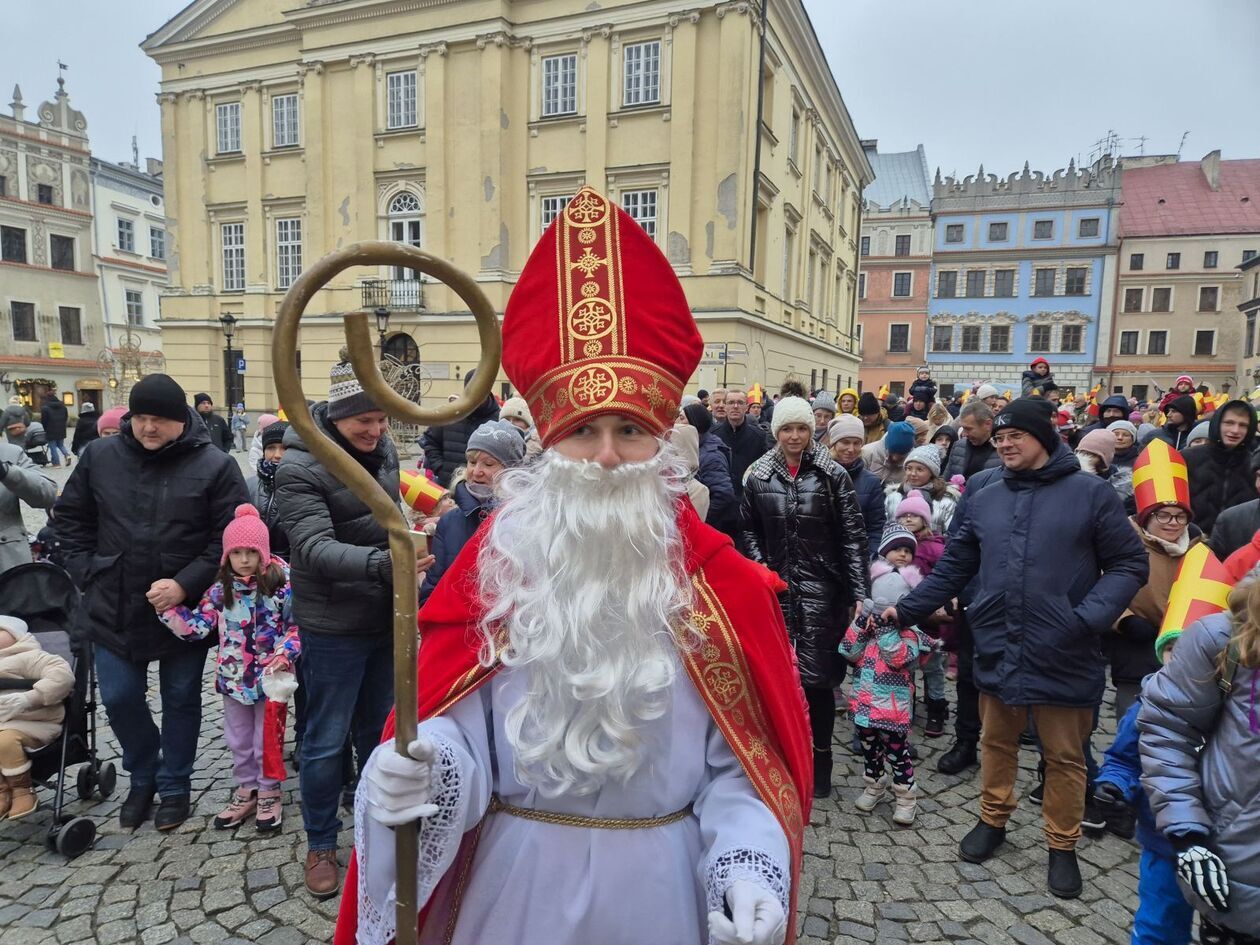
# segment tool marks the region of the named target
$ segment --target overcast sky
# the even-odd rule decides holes
[[[1111,131],[1120,137],[1120,153],[1138,153],[1144,135],[1146,153],[1176,153],[1186,132],[1183,158],[1195,159],[1218,147],[1225,158],[1260,157],[1260,125],[1255,118],[1260,65],[1255,43],[1260,34],[1260,0],[951,0],[805,0],[860,137],[879,139],[881,151],[908,150],[923,143],[930,168],[969,174],[982,162],[987,171],[1005,176],[1030,161],[1034,169],[1052,171],[1074,157],[1087,162],[1098,141]],[[86,114],[93,153],[110,160],[130,160],[132,134],[138,137],[141,158],[159,155],[158,68],[137,48],[140,41],[185,5],[186,0],[130,0],[123,4],[89,0],[58,0],[55,29],[48,22],[49,5],[31,0],[0,0],[6,23],[0,35],[0,108],[5,112],[13,82],[21,83],[29,117],[55,91],[58,59],[70,65],[66,76],[72,104]]]

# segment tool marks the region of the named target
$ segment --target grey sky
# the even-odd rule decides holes
[[[1190,131],[1182,157],[1194,159],[1219,146],[1225,158],[1260,157],[1260,128],[1254,120],[1260,65],[1253,47],[1260,30],[1259,0],[1072,0],[1056,3],[1006,0],[805,0],[860,136],[878,139],[883,150],[907,150],[923,142],[930,166],[967,175],[983,162],[987,171],[1004,175],[1030,161],[1035,169],[1051,171],[1073,157],[1088,159],[1095,142],[1113,129],[1122,139],[1121,153],[1137,152],[1137,137],[1146,135],[1146,153],[1176,152],[1183,132]],[[72,104],[86,114],[94,154],[112,160],[130,160],[132,134],[138,135],[141,157],[159,155],[158,68],[137,48],[140,41],[185,5],[186,0],[131,0],[123,4],[89,0],[62,0],[55,4],[56,28],[48,27],[49,4],[32,0],[2,0],[6,27],[0,34],[0,106],[5,112],[13,82],[21,83],[29,115],[54,92],[59,58],[70,66],[66,76]]]

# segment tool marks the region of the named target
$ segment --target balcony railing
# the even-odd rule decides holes
[[[416,279],[369,279],[362,282],[362,300],[363,308],[368,309],[384,308],[396,311],[403,310],[419,311],[424,309],[423,283]]]

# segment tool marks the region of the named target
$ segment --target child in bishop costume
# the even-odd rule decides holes
[[[672,427],[684,386],[701,356],[702,342],[674,271],[640,226],[603,196],[585,187],[569,203],[535,249],[509,302],[504,322],[504,370],[527,400],[546,451],[534,463],[506,472],[496,484],[502,503],[463,550],[420,614],[420,735],[403,758],[392,744],[393,722],[363,771],[356,803],[355,860],[347,876],[335,942],[383,945],[394,936],[394,828],[419,830],[420,941],[509,945],[789,942],[812,782],[810,740],[804,702],[775,594],[783,585],[772,573],[737,554],[729,538],[701,522],[685,498],[686,467],[662,436]]]

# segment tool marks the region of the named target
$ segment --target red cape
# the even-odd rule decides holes
[[[687,671],[757,791],[784,828],[792,851],[793,871],[787,945],[794,940],[796,894],[802,857],[803,834],[812,803],[812,749],[805,701],[776,593],[786,587],[774,573],[738,554],[730,538],[702,522],[689,502],[682,502],[678,520],[684,541],[686,573],[691,577],[697,600],[691,620],[708,638],[694,653],[683,656]],[[423,608],[419,621],[421,640],[418,661],[418,707],[421,720],[441,714],[489,679],[497,668],[482,668],[477,659],[480,640],[477,625],[482,612],[477,597],[477,560],[485,530],[483,526],[466,545]],[[354,945],[357,925],[357,865],[354,857],[346,874],[334,945]],[[394,718],[391,712],[381,740],[393,738]]]

